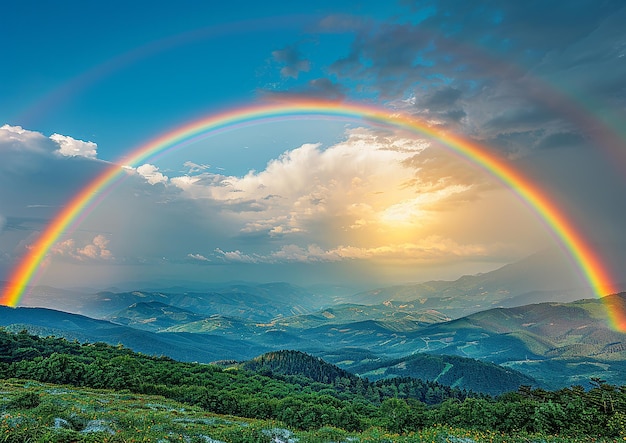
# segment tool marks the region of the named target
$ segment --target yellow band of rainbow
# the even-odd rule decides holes
[[[577,229],[575,225],[539,186],[524,176],[507,161],[491,150],[475,142],[430,126],[410,116],[400,113],[391,113],[388,109],[361,104],[307,99],[299,99],[294,101],[265,103],[244,106],[213,114],[176,128],[131,151],[124,159],[124,165],[136,166],[163,151],[191,143],[201,135],[263,119],[278,119],[299,116],[335,117],[367,120],[373,123],[400,129],[435,139],[472,163],[480,167],[517,193],[535,212],[561,243],[593,291],[598,296],[606,295],[616,290],[614,280],[599,256]],[[122,176],[124,170],[121,165],[115,164],[105,170],[72,198],[64,208],[46,227],[29,251],[19,262],[12,273],[0,299],[0,305],[17,306],[40,267],[49,250],[66,230],[79,220],[86,208],[93,204],[104,191]],[[615,329],[626,331],[626,315],[614,309],[608,312],[610,322]]]

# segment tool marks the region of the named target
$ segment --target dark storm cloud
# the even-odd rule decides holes
[[[517,1],[507,1],[491,0],[479,2],[468,2],[456,0],[443,0],[429,1],[416,0],[404,2],[411,5],[414,11],[428,9],[434,12],[421,23],[421,25],[438,29],[448,35],[462,35],[464,39],[491,45],[495,49],[505,50],[518,48],[529,51],[529,54],[519,54],[523,56],[533,56],[530,51],[542,53],[547,48],[562,48],[592,32],[608,17],[624,8],[624,2],[617,0],[599,2],[587,0],[574,0],[563,2],[547,3],[543,0]]]
[[[423,98],[422,102],[422,106],[435,110],[448,109],[456,104],[462,95],[462,91],[456,88],[449,86],[436,90]]]
[[[547,136],[540,140],[536,147],[539,149],[570,148],[575,147],[579,147],[583,145],[585,141],[581,135],[576,133],[568,132],[560,132],[547,135]]]
[[[497,115],[483,124],[486,130],[507,133],[528,130],[539,126],[546,125],[559,117],[552,111],[543,107],[527,106],[527,107],[508,109],[504,110],[501,114]]]
[[[450,110],[443,113],[443,117],[453,122],[458,122],[462,119],[467,116],[467,114],[464,110],[460,109],[456,109],[458,110]]]
[[[543,1],[518,2],[508,1],[467,2],[444,0],[405,2],[414,15],[385,23],[332,15],[319,23],[327,32],[354,32],[354,39],[343,55],[328,66],[328,72],[344,84],[368,95],[395,105],[410,98],[414,107],[402,108],[439,124],[450,125],[477,138],[504,142],[503,150],[530,153],[533,148],[543,149],[560,141],[558,136],[547,138],[552,134],[594,131],[594,113],[606,112],[600,108],[607,105],[622,110],[626,102],[626,37],[622,27],[626,19],[626,5],[619,1],[594,2],[590,0],[580,0],[549,6]],[[596,109],[583,109],[584,103],[593,103]]]
[[[425,54],[433,49],[429,47],[430,37],[420,29],[410,25],[389,25],[385,24],[361,31],[356,35],[349,52],[346,56],[336,61],[329,67],[329,71],[337,76],[352,79],[356,76],[366,78],[380,94],[387,97],[400,94],[417,79],[423,76],[422,72],[428,72]]]

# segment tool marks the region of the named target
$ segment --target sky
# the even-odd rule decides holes
[[[621,1],[438,1],[196,2],[135,2],[21,1],[3,5],[0,70],[0,281],[7,281],[42,232],[75,195],[111,164],[126,166],[125,177],[103,192],[97,205],[51,247],[31,283],[67,287],[101,287],[127,281],[288,281],[298,284],[334,283],[372,285],[447,279],[493,270],[545,249],[562,249],[563,260],[572,260],[551,228],[515,190],[434,138],[360,120],[325,117],[286,119],[241,125],[134,165],[124,163],[129,154],[149,141],[197,119],[261,103],[315,99],[362,104],[413,117],[439,132],[456,134],[505,159],[556,203],[619,281],[626,282],[623,221],[626,215],[626,68],[626,5]],[[564,285],[586,284],[582,278]]]

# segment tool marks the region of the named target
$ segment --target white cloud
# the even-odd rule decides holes
[[[297,262],[304,263],[327,262],[335,262],[349,260],[395,260],[425,262],[439,262],[457,260],[467,258],[486,257],[490,254],[499,253],[506,249],[506,246],[499,244],[488,245],[478,244],[460,244],[454,240],[436,235],[432,235],[419,241],[370,247],[361,247],[342,245],[329,249],[325,249],[316,244],[310,244],[304,247],[293,244],[286,245],[266,255],[252,254],[247,254],[240,251],[224,251],[220,249],[214,250],[220,257],[231,262],[262,263],[274,263]]]
[[[267,260],[260,256],[255,255],[251,255],[245,254],[238,250],[232,251],[224,251],[216,247],[215,252],[220,258],[230,262],[241,263],[257,263],[262,262]]]
[[[57,153],[64,156],[81,156],[94,159],[97,157],[97,144],[93,142],[80,140],[67,136],[61,135],[56,133],[48,137],[52,140],[59,146]]]
[[[237,226],[241,234],[257,233],[275,238],[286,238],[296,236],[322,236],[331,240],[340,238],[346,230],[357,230],[364,234],[387,231],[401,225],[423,226],[436,220],[438,214],[449,209],[444,202],[454,200],[458,204],[482,188],[476,184],[485,180],[475,171],[468,173],[467,166],[444,149],[431,147],[429,141],[365,128],[347,129],[347,139],[325,149],[320,144],[304,144],[268,162],[264,170],[252,171],[241,177],[229,176],[204,172],[198,174],[171,178],[170,183],[182,191],[181,196],[201,202],[214,213],[219,212],[231,227]]]
[[[13,173],[31,172],[44,167],[51,167],[45,163],[57,157],[80,156],[96,160],[97,146],[94,142],[86,142],[58,134],[54,134],[48,137],[40,132],[28,130],[20,126],[5,125],[0,126],[0,152],[2,156],[2,162],[0,162],[0,170],[7,170]],[[79,167],[84,168],[84,163]]]
[[[179,188],[185,191],[192,192],[194,188],[193,187],[194,184],[200,181],[200,177],[183,176],[179,177],[175,177],[171,178],[170,182]]]
[[[137,173],[144,177],[149,184],[154,185],[160,183],[167,183],[169,178],[160,172],[159,173],[159,168],[153,165],[149,164],[145,164],[136,168]]]
[[[0,127],[0,149],[6,150],[19,151],[50,152],[51,148],[49,141],[44,135],[38,132],[26,130],[20,126],[11,126],[7,124]]]
[[[188,258],[199,261],[205,261],[203,262],[210,261],[208,258],[200,254],[195,254],[189,253],[187,256]]]
[[[206,164],[198,164],[191,161],[188,161],[184,162],[183,166],[188,169],[188,173],[192,174],[206,170],[210,168],[210,165]]]
[[[50,249],[50,253],[55,256],[63,257],[82,262],[87,261],[109,261],[115,259],[112,253],[108,248],[109,240],[103,235],[99,234],[94,237],[90,243],[83,245],[77,244],[76,240],[71,238],[57,243]]]

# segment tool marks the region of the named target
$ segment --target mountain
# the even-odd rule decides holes
[[[546,300],[565,302],[592,296],[592,292],[587,288],[580,288],[580,280],[573,272],[571,264],[564,262],[562,256],[556,251],[547,250],[487,273],[462,277],[454,281],[434,281],[423,283],[392,286],[359,293],[350,297],[350,302],[369,305],[376,305],[389,301],[413,303],[425,310],[435,310],[451,318],[457,318],[494,307],[513,307]]]
[[[328,325],[338,325],[370,320],[384,322],[399,330],[414,330],[429,324],[443,322],[451,319],[436,310],[423,309],[419,304],[387,301],[377,305],[362,305],[351,303],[338,304],[309,314],[275,319],[274,324],[278,327],[282,327],[298,329],[309,329],[313,327]]]
[[[297,315],[311,312],[323,305],[324,297],[310,292],[297,286],[286,283],[277,282],[265,284],[242,284],[216,285],[214,290],[199,292],[188,291],[180,292],[143,291],[115,292],[106,291],[94,293],[87,293],[59,290],[55,288],[43,287],[34,288],[31,294],[24,301],[26,306],[37,307],[46,307],[84,315],[94,318],[106,318],[139,303],[152,303],[156,302],[204,316],[216,314],[241,317],[254,321],[268,321],[276,317]]]
[[[522,385],[537,385],[535,380],[515,370],[473,359],[453,356],[437,356],[425,354],[416,354],[401,359],[389,360],[379,358],[351,366],[349,371],[322,359],[299,351],[279,351],[267,353],[245,362],[240,366],[245,369],[257,372],[287,375],[300,375],[321,383],[328,383],[341,378],[349,380],[348,384],[355,386],[359,377],[373,381],[395,378],[411,378],[435,382],[459,389],[496,395],[517,390]]]
[[[592,377],[599,377],[608,381],[621,381],[626,368],[626,334],[610,328],[607,311],[616,312],[626,312],[626,292],[597,299],[588,299],[567,303],[543,303],[511,308],[500,308],[487,310],[448,322],[429,326],[419,331],[425,344],[417,351],[441,354],[449,354],[481,359],[514,368],[552,387],[559,387],[585,383]]]
[[[74,314],[42,308],[11,308],[0,305],[0,325],[10,330],[20,330],[25,329],[34,334],[45,336],[52,335],[82,342],[101,342],[113,345],[121,344],[138,352],[150,355],[163,355],[182,361],[194,361],[208,363],[215,360],[228,359],[246,360],[267,351],[267,348],[245,341],[207,334],[169,333],[154,333]]]
[[[109,318],[134,305],[138,305],[145,310],[146,306],[141,303],[159,303],[202,316],[208,316],[216,314],[234,316],[256,321],[268,321],[279,316],[290,316],[310,312],[318,307],[320,296],[311,293],[302,288],[286,283],[269,283],[260,285],[234,284],[220,287],[213,291],[197,292],[178,292],[144,291],[114,292],[106,291],[89,294],[65,293],[63,303],[67,311],[95,318]],[[41,306],[54,308],[58,305],[52,293],[47,296],[36,298]],[[119,317],[121,322],[126,315],[131,315],[130,320],[140,322],[151,317],[143,318],[136,308],[134,313],[127,311]]]
[[[373,362],[363,364],[348,371],[317,357],[298,351],[274,351],[262,355],[241,364],[241,368],[267,375],[302,376],[319,383],[340,385],[345,389],[357,392],[357,387],[377,380],[376,386],[390,386],[400,380],[405,383],[418,379],[427,382],[432,382],[462,390],[497,395],[517,390],[522,385],[536,385],[535,380],[509,368],[504,368],[494,364],[481,362],[473,359],[450,356],[416,355],[393,361],[385,361],[378,359]],[[368,372],[355,374],[354,369],[364,369],[368,366]],[[378,370],[385,367],[386,374]],[[391,381],[392,377],[397,381]]]
[[[182,323],[189,323],[205,319],[207,317],[187,310],[178,308],[159,302],[153,302],[141,302],[132,304],[127,308],[109,316],[106,318],[111,322],[149,331],[157,332]]]
[[[409,356],[392,360],[380,359],[372,360],[349,366],[349,370],[360,376],[373,380],[386,379],[396,377],[409,377],[438,382],[453,387],[496,395],[506,392],[516,391],[522,385],[536,385],[537,383],[533,378],[513,369],[486,362],[482,362],[474,359],[455,356],[422,354],[414,354]]]
[[[242,363],[241,367],[247,370],[263,373],[269,373],[285,375],[300,375],[320,383],[331,383],[338,378],[344,378],[350,380],[351,384],[356,384],[359,377],[337,366],[324,361],[323,359],[298,351],[283,350],[266,353],[246,362]]]

